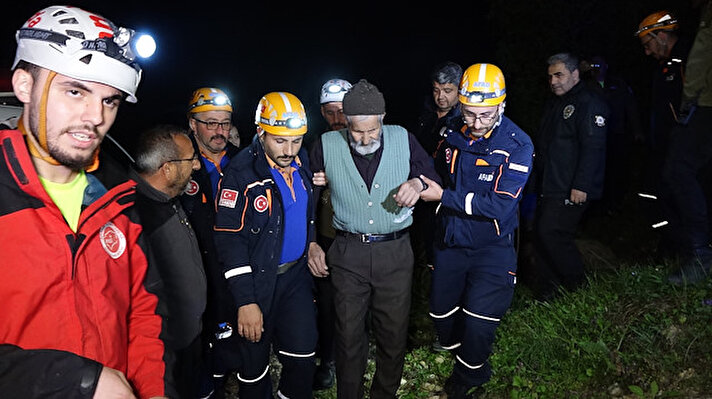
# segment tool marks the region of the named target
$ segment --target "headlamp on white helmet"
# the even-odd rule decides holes
[[[141,69],[136,61],[137,55],[150,56],[155,50],[155,41],[143,35],[137,35],[133,29],[116,27],[112,22],[100,16],[75,7],[65,6],[50,6],[34,14],[15,34],[18,46],[13,66],[13,70],[21,60],[72,78],[105,84],[120,90],[127,94],[127,101],[136,102],[136,91],[141,78]]]
[[[350,82],[342,79],[332,79],[323,84],[321,89],[320,104],[323,104],[331,102],[342,102],[345,94],[352,86]]]

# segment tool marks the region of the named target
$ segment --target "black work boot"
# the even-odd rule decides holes
[[[451,375],[446,381],[444,387],[444,391],[447,399],[477,399],[477,389],[474,389],[474,392],[468,394],[471,388],[464,385],[455,381]]]
[[[331,388],[334,384],[335,380],[335,365],[333,361],[332,361],[322,363],[317,367],[314,375],[313,386],[313,390],[323,390]]]
[[[712,265],[712,247],[707,246],[694,249],[692,257],[683,264],[680,269],[668,276],[668,282],[669,282],[675,285],[690,284],[696,284],[706,279],[710,274],[710,269]]]

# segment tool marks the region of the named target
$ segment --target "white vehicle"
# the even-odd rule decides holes
[[[13,92],[0,92],[0,124],[13,117],[12,127],[16,127],[16,119],[21,113],[23,109],[23,105],[15,96]]]

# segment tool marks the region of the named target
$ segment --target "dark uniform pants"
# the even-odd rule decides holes
[[[364,394],[363,378],[366,368],[369,342],[366,327],[366,317],[370,310],[372,332],[376,342],[376,369],[370,391],[370,399],[395,398],[402,374],[406,349],[410,306],[413,257],[409,235],[405,234],[397,239],[383,242],[363,243],[356,238],[337,235],[328,252],[327,258],[333,283],[336,314],[336,354],[337,398],[342,399],[362,398]]]
[[[273,350],[282,366],[279,385],[279,393],[291,399],[312,398],[312,384],[315,367],[315,351],[317,340],[316,314],[313,296],[313,280],[306,264],[306,257],[301,259],[285,273],[278,276],[270,314],[263,314],[264,330],[260,342],[253,343],[241,338],[239,343],[242,362],[238,375],[240,399],[272,399],[272,386],[269,369],[270,349]]]
[[[455,248],[435,249],[430,302],[430,314],[433,319],[442,346],[450,350],[455,357],[455,362],[452,377],[457,383],[470,387],[482,385],[490,379],[491,369],[488,361],[495,338],[495,332],[503,316],[510,307],[516,281],[516,253],[513,247],[511,234],[496,243],[479,249]]]
[[[578,226],[588,206],[588,202],[581,205],[565,204],[564,199],[556,198],[539,198],[537,205],[536,233],[537,237],[537,252],[536,265],[538,285],[538,289],[544,293],[553,292],[559,285],[572,290],[584,283],[584,269],[581,255],[575,243],[575,239]]]
[[[314,277],[315,287],[315,293],[317,309],[317,319],[319,335],[317,356],[320,360],[322,365],[328,362],[333,362],[335,345],[334,342],[335,316],[333,287],[330,275],[325,277]],[[326,251],[330,248],[333,238],[317,235],[317,243]]]
[[[705,189],[709,189],[710,181],[702,182],[700,172],[705,168],[709,169],[712,158],[712,107],[699,107],[691,116],[689,124],[685,127],[681,126],[673,129],[673,137],[664,170],[663,177],[671,192],[679,213],[688,251],[709,245],[710,241],[708,212],[709,200],[705,194]]]

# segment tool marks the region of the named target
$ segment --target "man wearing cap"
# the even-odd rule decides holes
[[[368,338],[366,330],[366,316],[370,312],[372,331],[376,341],[376,371],[370,389],[370,398],[394,398],[400,384],[405,356],[410,305],[413,256],[408,229],[412,222],[412,210],[426,184],[418,177],[423,174],[439,182],[430,158],[412,134],[400,126],[383,124],[385,113],[385,99],[377,87],[362,79],[344,95],[343,106],[347,128],[325,133],[319,137],[310,154],[316,185],[328,182],[334,213],[332,224],[336,230],[336,237],[328,251],[327,260],[334,289],[336,313],[336,355],[337,397],[342,398],[361,398],[364,394],[363,380],[368,356]],[[327,272],[314,267],[311,271],[316,274]]]
[[[143,230],[134,207],[136,183],[130,180],[108,190],[89,172],[95,168],[100,144],[115,120],[122,101],[135,102],[141,71],[130,49],[134,38],[134,31],[118,27],[99,15],[74,7],[50,6],[32,15],[16,34],[18,45],[12,76],[13,91],[24,106],[17,130],[0,130],[0,184],[3,188],[0,204],[0,249],[4,257],[0,271],[0,296],[3,310],[0,331],[0,391],[3,397],[22,398],[56,397],[77,398],[107,397],[136,398],[173,396],[165,360],[170,357],[162,340],[163,321],[157,312],[164,307],[158,292],[162,283],[154,268],[148,266]]]
[[[208,279],[208,302],[204,316],[203,340],[205,345],[207,375],[206,394],[211,390],[220,391],[224,386],[224,381],[229,371],[237,367],[236,339],[231,334],[231,329],[236,323],[235,315],[237,311],[222,274],[214,242],[215,198],[218,182],[231,158],[237,154],[238,148],[230,142],[233,108],[231,100],[223,90],[211,87],[202,87],[192,93],[187,112],[190,136],[201,167],[193,172],[190,180],[185,190],[179,198],[198,239],[204,265]]]
[[[240,365],[237,374],[240,398],[271,399],[270,350],[274,351],[282,366],[278,389],[279,398],[312,398],[312,383],[315,367],[315,351],[317,338],[316,317],[313,294],[313,279],[306,261],[313,247],[318,247],[314,240],[314,219],[311,178],[306,151],[301,148],[303,137],[307,130],[305,109],[299,99],[288,92],[271,92],[262,97],[256,111],[257,139],[232,159],[225,171],[217,200],[215,237],[223,272],[238,309],[235,333],[239,336]],[[321,252],[320,267],[324,267]]]
[[[320,390],[329,388],[334,384],[335,376],[334,349],[335,310],[333,300],[333,288],[328,272],[324,275],[315,277],[316,298],[319,335],[319,340],[317,357],[320,361],[314,377],[314,390]],[[346,127],[346,121],[343,111],[343,98],[345,94],[352,86],[350,82],[342,79],[330,79],[322,85],[320,96],[320,108],[322,116],[330,128],[326,131],[338,130]],[[335,236],[335,231],[331,223],[333,215],[333,209],[330,199],[330,190],[327,188],[322,190],[317,205],[317,242],[324,250],[328,250]]]

